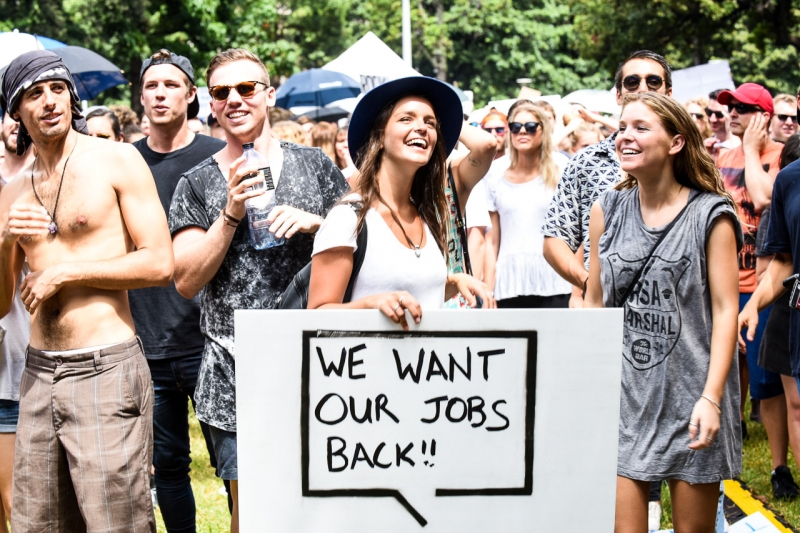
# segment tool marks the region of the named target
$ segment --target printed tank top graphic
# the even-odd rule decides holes
[[[624,316],[625,324],[623,340],[623,356],[636,370],[645,370],[656,366],[665,361],[674,348],[679,338],[682,326],[680,304],[677,297],[686,279],[685,275],[692,263],[690,257],[684,256],[677,260],[668,260],[654,254],[646,266],[639,280],[624,305]],[[613,253],[605,259],[612,276],[612,289],[615,301],[620,301],[645,259],[627,260],[618,253]]]

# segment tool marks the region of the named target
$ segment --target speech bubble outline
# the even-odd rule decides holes
[[[302,496],[328,498],[337,497],[392,497],[403,506],[423,528],[428,522],[410,503],[398,489],[339,489],[313,490],[309,489],[309,468],[310,452],[309,448],[310,396],[311,339],[336,337],[387,338],[431,337],[438,338],[488,338],[521,339],[527,340],[526,374],[525,442],[525,475],[523,487],[460,489],[450,489],[436,488],[435,497],[478,496],[532,496],[533,475],[536,373],[537,351],[537,331],[516,331],[512,333],[497,331],[463,331],[407,332],[400,334],[395,331],[343,331],[303,330],[303,338],[301,401],[301,440]]]

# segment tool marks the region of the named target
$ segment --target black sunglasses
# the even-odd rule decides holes
[[[690,114],[694,119],[698,120],[702,120],[704,117],[705,116],[701,113],[690,113]]]
[[[635,91],[640,87],[642,79],[639,75],[631,75],[623,78],[622,84],[627,91]],[[652,91],[656,91],[662,87],[664,83],[664,79],[660,76],[652,74],[647,76],[644,78],[647,88]]]
[[[705,113],[708,118],[711,118],[712,115],[716,116],[717,120],[722,120],[724,117],[724,112],[722,111],[712,111],[709,107],[705,108]]]
[[[763,111],[758,106],[741,103],[727,105],[730,114],[734,109],[740,115],[753,113]]]
[[[499,135],[504,135],[505,133],[505,127],[497,127],[493,128],[489,127],[489,128],[484,127],[483,130],[488,132],[491,133],[495,132]]]
[[[209,87],[209,95],[215,100],[220,101],[224,101],[228,99],[232,89],[238,93],[240,97],[245,98],[251,97],[255,93],[256,87],[259,84],[264,85],[265,89],[268,85],[259,81],[244,81],[234,85],[218,85]]]
[[[512,134],[519,134],[523,126],[527,134],[535,134],[537,130],[541,123],[531,121],[526,123],[514,122],[509,123],[509,129]]]
[[[797,115],[788,115],[778,114],[777,117],[780,122],[785,122],[789,119],[791,118],[793,122],[797,123]]]

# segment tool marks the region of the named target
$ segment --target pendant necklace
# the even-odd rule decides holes
[[[70,154],[67,158],[63,167],[56,198],[52,214],[47,210],[37,192],[34,183],[34,169],[39,156],[37,155],[32,166],[31,177],[31,183],[34,194],[37,200],[47,212],[51,219],[48,229],[51,235],[55,235],[58,230],[56,223],[56,213],[64,177],[69,160],[74,152],[77,142],[77,138]]]
[[[379,200],[388,208],[393,219],[395,223],[397,223],[401,230],[409,246],[414,252],[416,257],[419,258],[421,257],[421,251],[420,246],[424,237],[424,224],[420,215],[420,219],[422,226],[422,235],[420,240],[420,244],[416,244],[410,239],[401,223],[391,207],[379,196]]]

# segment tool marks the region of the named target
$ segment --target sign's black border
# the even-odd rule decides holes
[[[414,332],[380,331],[337,331],[303,330],[302,386],[301,395],[302,490],[303,497],[393,497],[424,527],[428,522],[406,499],[397,489],[353,489],[309,490],[309,411],[310,407],[309,388],[310,362],[310,339],[332,334],[342,337],[371,337],[394,338],[421,337],[501,338],[515,339],[522,338],[528,340],[526,386],[525,471],[524,487],[463,489],[436,489],[436,497],[467,496],[531,496],[533,487],[533,473],[536,375],[537,361],[537,331],[436,331]]]

